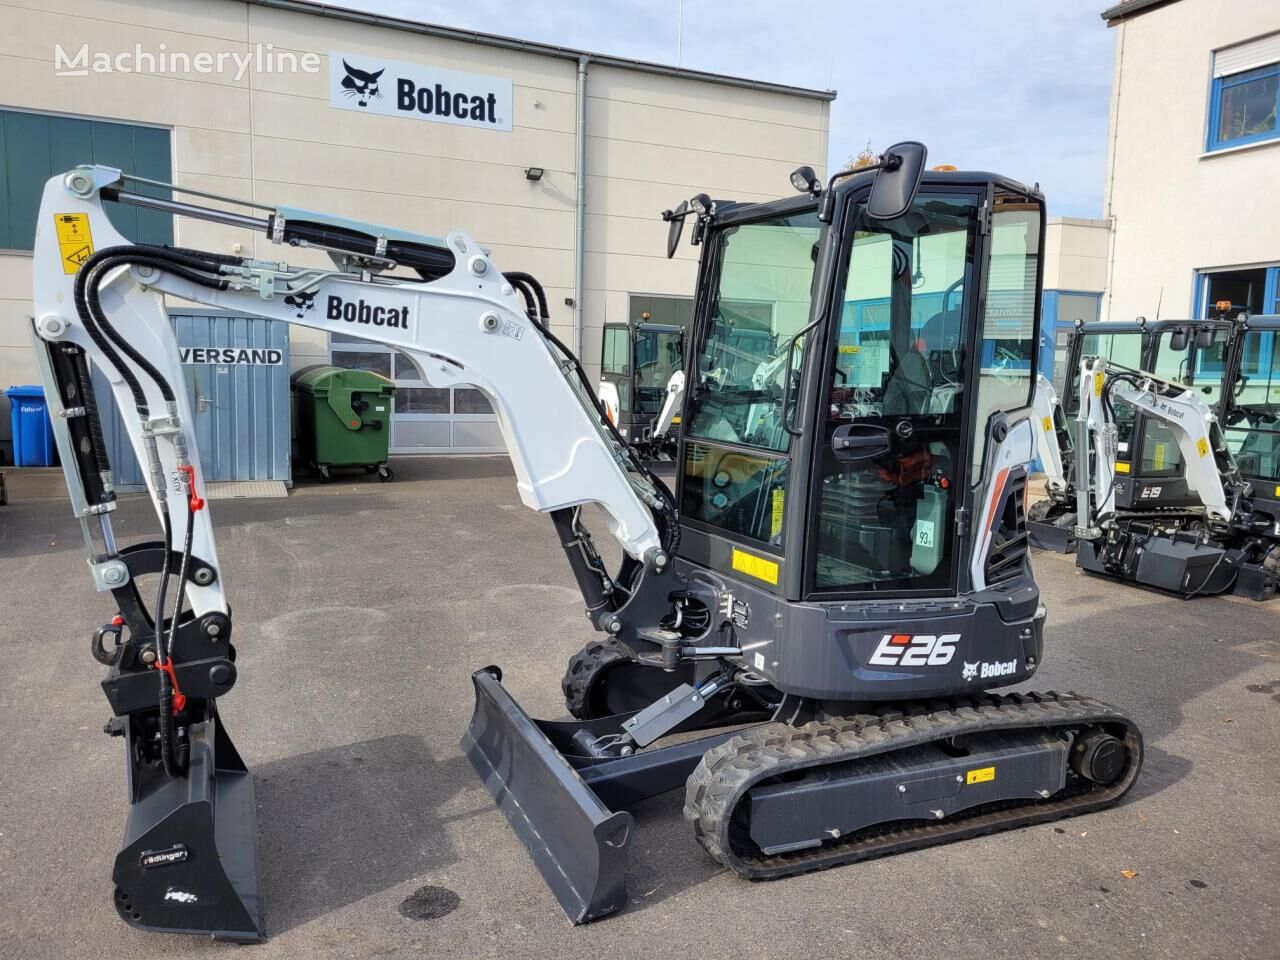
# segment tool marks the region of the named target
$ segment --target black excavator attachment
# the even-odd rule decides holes
[[[733,734],[725,732],[674,745],[621,755],[606,755],[596,746],[617,732],[633,713],[582,721],[537,721],[530,718],[501,685],[501,671],[492,665],[472,674],[476,697],[473,719],[461,743],[464,751],[573,924],[585,923],[617,911],[626,904],[625,868],[634,819],[628,812],[615,810],[681,786],[700,761],[704,752]]]
[[[130,804],[124,840],[113,869],[114,903],[122,919],[130,925],[151,932],[201,934],[214,939],[249,943],[266,939],[256,871],[256,811],[252,777],[213,711],[205,721],[188,727],[189,761],[186,778],[147,776]],[[125,733],[132,755],[134,732]],[[137,767],[133,767],[130,779],[140,776]]]
[[[878,708],[874,712],[798,725],[770,722],[718,731],[693,740],[608,756],[600,748],[631,714],[585,721],[533,721],[502,687],[500,670],[490,666],[473,674],[477,702],[464,750],[573,924],[583,923],[619,910],[626,903],[625,868],[634,819],[621,809],[641,799],[686,786],[685,812],[700,843],[713,857],[749,879],[771,879],[1092,811],[1115,803],[1132,787],[1142,763],[1142,738],[1136,727],[1115,709],[1075,694],[982,695]]]

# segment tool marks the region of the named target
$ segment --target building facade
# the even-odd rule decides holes
[[[83,162],[105,163],[156,180],[262,203],[311,209],[440,236],[461,228],[486,245],[502,268],[533,273],[547,288],[555,333],[578,350],[593,376],[599,365],[602,326],[638,315],[677,313],[694,289],[697,251],[685,245],[668,261],[661,211],[698,192],[740,200],[761,200],[789,193],[788,174],[801,163],[826,172],[830,93],[639,62],[286,0],[15,0],[0,40],[0,387],[37,379],[23,320],[30,313],[31,257],[40,184],[54,173]],[[485,397],[473,390],[429,388],[387,348],[294,327],[288,340],[289,363],[295,368],[319,362],[366,367],[392,376],[399,386],[391,436],[393,452],[473,452],[499,449],[500,439]],[[122,208],[112,214],[129,238],[279,259],[281,249],[242,229]],[[317,253],[290,249],[289,261],[312,265],[327,262]],[[8,416],[0,416],[0,458],[7,455]]]
[[[1102,13],[1116,35],[1105,202],[1112,229],[1103,313],[1107,319],[1201,316],[1217,301],[1228,300],[1255,313],[1280,313],[1280,82],[1280,3],[1257,0],[1127,0]]]

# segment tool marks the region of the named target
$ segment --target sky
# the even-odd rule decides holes
[[[1114,34],[1098,16],[1106,4],[1098,0],[824,0],[792,5],[770,0],[489,0],[331,0],[336,4],[404,18],[756,79],[839,91],[832,108],[829,164],[835,169],[870,143],[876,151],[902,139],[922,140],[928,147],[930,162],[995,171],[1042,187],[1052,216],[1101,217]],[[677,25],[683,8],[683,30],[679,45]]]

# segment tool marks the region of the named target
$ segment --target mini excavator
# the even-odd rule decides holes
[[[481,389],[497,414],[523,504],[551,517],[597,639],[572,658],[564,683],[571,720],[533,721],[514,699],[495,665],[474,672],[475,710],[461,746],[572,923],[602,918],[625,905],[625,862],[634,824],[626,806],[666,790],[685,790],[684,814],[705,852],[746,879],[773,879],[1097,810],[1123,798],[1142,767],[1142,735],[1121,711],[1078,693],[991,692],[1032,678],[1045,656],[1045,611],[1030,565],[1025,519],[1026,467],[1036,445],[1032,398],[1043,267],[1044,200],[1038,191],[993,173],[926,170],[924,146],[910,141],[890,148],[874,165],[821,180],[805,166],[791,176],[798,195],[765,203],[722,202],[701,194],[665,214],[674,251],[689,220],[700,253],[694,323],[687,349],[674,491],[652,474],[609,421],[582,366],[552,332],[543,288],[530,274],[501,271],[484,248],[461,230],[438,238],[291,208],[262,206],[143,180],[106,167],[79,167],[45,184],[35,240],[32,334],[93,582],[119,611],[91,640],[125,759],[129,817],[113,873],[115,907],[129,925],[250,942],[265,937],[257,877],[253,779],[218,714],[237,677],[233,629],[177,346],[165,308],[166,296],[393,345],[432,386]],[[273,245],[328,253],[324,267],[128,242],[109,221],[104,203],[126,204],[251,230]],[[147,477],[159,536],[120,546],[110,523],[116,503],[89,370],[104,373]],[[760,333],[749,362],[734,361],[735,315],[747,304]],[[618,565],[607,566],[588,527],[599,520],[622,549]]]

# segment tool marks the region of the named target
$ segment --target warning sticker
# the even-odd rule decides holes
[[[64,274],[75,274],[83,264],[93,253],[93,244],[88,213],[58,213],[54,215],[56,234],[61,255]]]
[[[747,553],[735,547],[732,552],[731,564],[733,569],[774,585],[778,584],[779,566],[776,562]]]
[[[1202,458],[1208,455],[1209,451],[1209,445],[1207,439],[1204,437],[1200,437],[1197,441],[1196,447],[1199,455]]]
[[[987,767],[974,769],[966,772],[966,784],[971,785],[981,783],[994,781],[996,768],[992,765]]]
[[[778,537],[782,529],[784,513],[785,493],[784,489],[779,487],[774,489],[771,496],[771,539]]]
[[[1117,461],[1115,465],[1115,473],[1124,473],[1126,474],[1130,472],[1131,466],[1129,462]]]
[[[1166,458],[1166,447],[1164,443],[1155,443],[1153,447],[1153,469],[1157,470],[1161,470],[1165,468]]]
[[[1045,416],[1043,419],[1043,427],[1046,432],[1052,432],[1053,428],[1053,422],[1051,417]]]
[[[930,520],[925,520],[921,519],[916,521],[915,543],[919,546],[924,547],[933,547],[935,540],[935,522]]]
[[[1094,379],[1094,392],[1096,397],[1101,397],[1104,381],[1104,374],[1101,372],[1096,372]]]

